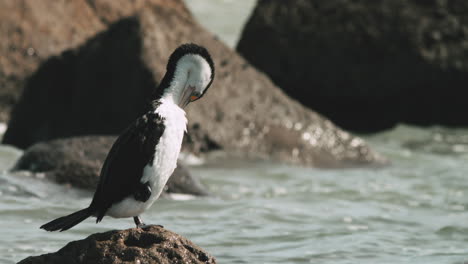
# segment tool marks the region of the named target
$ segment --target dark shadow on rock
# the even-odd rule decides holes
[[[69,184],[74,187],[88,189],[94,191],[98,183],[101,167],[116,137],[112,136],[87,136],[85,137],[76,137],[63,139],[59,139],[38,143],[27,149],[14,166],[13,171],[25,170],[37,173],[45,173],[46,178],[62,184]],[[202,185],[198,179],[193,176],[181,162],[178,162],[178,166],[168,181],[163,193],[180,193],[201,196],[208,195],[206,187]]]
[[[118,231],[117,230],[94,234],[82,240],[71,242],[55,253],[50,253],[39,256],[28,257],[17,264],[64,264],[62,263],[73,264],[97,263],[106,264],[141,263],[151,264],[156,263],[160,264],[187,263],[199,264],[197,263],[211,264],[216,263],[216,259],[204,250],[189,240],[173,232],[157,226],[150,226],[143,229],[136,228]]]
[[[468,48],[466,44],[468,37],[467,2],[462,0],[446,1],[393,0],[377,1],[367,0],[347,1],[335,0],[327,1],[311,0],[275,1],[261,0],[258,4],[242,34],[237,49],[250,62],[265,73],[290,96],[329,118],[341,127],[354,131],[371,132],[390,128],[402,122],[420,125],[431,125],[468,126],[466,99],[468,95]]]
[[[123,19],[112,25],[105,31],[95,36],[78,49],[63,52],[60,56],[48,58],[29,79],[20,100],[12,113],[11,120],[3,139],[3,144],[9,144],[22,148],[26,148],[36,142],[63,137],[96,134],[118,134],[145,111],[151,93],[156,89],[157,85],[151,72],[146,67],[140,57],[142,46],[140,35],[140,26],[138,20],[134,18]]]

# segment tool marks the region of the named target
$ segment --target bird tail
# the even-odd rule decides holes
[[[40,228],[45,230],[48,231],[55,231],[60,230],[60,232],[67,230],[83,221],[84,220],[92,215],[92,211],[89,207],[87,208],[86,208],[66,216],[61,217],[51,221],[41,226]]]

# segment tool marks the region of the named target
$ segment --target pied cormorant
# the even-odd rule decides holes
[[[95,216],[99,223],[105,215],[117,218],[133,217],[136,225],[140,227],[144,225],[140,216],[160,195],[166,183],[176,167],[187,122],[183,108],[189,103],[199,99],[203,96],[214,80],[214,64],[208,51],[204,48],[195,44],[184,44],[177,48],[170,57],[167,66],[167,70],[158,89],[154,94],[149,111],[132,123],[118,138],[113,145],[101,169],[100,180],[91,203],[88,207],[67,216],[60,217],[40,227],[48,231],[67,230],[91,216]]]

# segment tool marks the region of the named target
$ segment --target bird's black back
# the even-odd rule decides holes
[[[154,159],[155,149],[164,131],[164,118],[152,111],[150,111],[139,118],[122,133],[113,145],[105,161],[101,171],[99,183],[90,206],[95,212],[98,222],[102,219],[106,212],[113,204],[121,201],[128,196],[133,195],[140,184],[140,180],[143,174],[144,167],[149,164],[151,165]]]

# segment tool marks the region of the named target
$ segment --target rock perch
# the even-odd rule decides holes
[[[62,264],[64,263],[71,264],[98,263],[103,264],[128,264],[133,263],[146,264],[159,263],[157,264],[190,263],[196,264],[201,263],[216,263],[216,259],[204,250],[187,239],[175,233],[158,226],[149,226],[142,229],[134,228],[120,231],[116,230],[94,234],[82,240],[70,242],[65,247],[54,253],[50,253],[38,256],[31,256],[19,262],[18,264]]]

